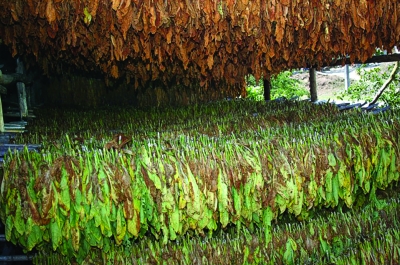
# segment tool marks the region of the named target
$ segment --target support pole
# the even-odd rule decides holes
[[[1,97],[0,95],[0,133],[4,133],[5,131],[4,122],[3,111]]]
[[[1,94],[7,94],[7,88],[3,87],[5,86],[0,85],[0,133],[6,132],[5,131],[4,120],[2,104],[1,98]],[[1,70],[0,72],[1,74]]]
[[[350,86],[350,75],[349,66],[347,63],[345,66],[345,89],[348,90]]]
[[[263,79],[264,95],[264,100],[266,101],[270,101],[271,99],[271,83],[269,78],[265,78]]]
[[[310,92],[311,102],[316,102],[318,100],[317,91],[316,74],[316,68],[310,68],[309,71],[310,88]]]
[[[18,92],[19,101],[20,113],[21,119],[28,116],[28,110],[26,96],[26,92],[25,83],[21,82],[17,82],[17,86]],[[24,74],[24,67],[22,61],[19,59],[17,59],[17,65],[16,72],[20,74]]]

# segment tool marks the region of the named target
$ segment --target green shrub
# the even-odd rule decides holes
[[[289,99],[303,96],[308,95],[308,92],[302,83],[298,80],[292,78],[292,71],[285,71],[271,78],[271,99],[275,99],[279,97],[284,97]],[[259,101],[264,99],[263,91],[264,91],[262,80],[257,83],[253,75],[249,75],[246,80],[247,90],[247,98],[253,100]]]
[[[367,70],[365,64],[356,70],[359,76],[360,76],[360,80],[353,82],[348,89],[338,94],[338,98],[342,100],[344,99],[349,100],[366,101],[371,102],[381,87],[388,78],[394,66],[392,65],[386,70],[384,70],[379,67]],[[400,76],[398,74],[390,85],[384,92],[380,98],[379,101],[392,106],[392,107],[396,107],[400,106],[399,89]]]

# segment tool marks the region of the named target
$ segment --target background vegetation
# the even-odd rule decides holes
[[[271,94],[271,98],[272,100],[280,97],[284,97],[289,99],[304,96],[309,94],[305,86],[298,80],[291,78],[293,73],[290,71],[284,71],[279,74],[272,76],[271,81],[271,87],[272,85]],[[263,84],[261,80],[257,83],[253,75],[249,75],[246,80],[247,84],[247,89],[248,99],[260,101],[260,100],[264,100],[263,92],[264,90]]]
[[[363,65],[356,70],[360,78],[360,79],[352,83],[348,90],[346,90],[338,94],[337,97],[342,100],[344,99],[348,100],[357,101],[371,101],[377,93],[380,88],[388,78],[394,66],[392,65],[388,67],[378,67],[371,69],[366,69],[367,65]],[[399,87],[400,77],[398,74],[393,81],[381,96],[380,101],[393,107],[398,107],[400,103],[399,92]]]

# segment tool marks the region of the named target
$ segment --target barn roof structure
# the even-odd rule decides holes
[[[32,61],[38,62],[46,73],[62,72],[66,67],[104,74],[110,78],[124,78],[138,87],[152,80],[159,80],[165,84],[172,82],[187,85],[195,80],[205,89],[214,82],[222,82],[228,85],[219,89],[227,89],[242,85],[245,75],[252,74],[257,78],[274,74],[286,69],[328,64],[334,59],[349,56],[351,61],[359,60],[364,61],[371,57],[377,47],[389,49],[400,43],[400,3],[396,0],[260,0],[256,1],[244,0],[82,0],[75,1],[60,0],[10,0],[0,2],[0,35],[2,40],[11,50],[13,55],[32,56]]]

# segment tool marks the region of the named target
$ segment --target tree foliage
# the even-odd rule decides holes
[[[367,65],[363,65],[356,70],[358,75],[360,76],[360,79],[354,82],[350,85],[349,89],[342,92],[338,94],[338,98],[343,100],[344,99],[360,101],[366,101],[370,102],[374,97],[384,83],[388,78],[393,68],[393,64],[386,70],[380,67],[378,67],[371,69],[367,69]],[[400,76],[398,73],[385,91],[380,98],[380,103],[391,105],[392,107],[396,107],[400,106],[399,89],[400,80]]]
[[[294,98],[301,97],[309,94],[304,85],[298,80],[292,78],[293,73],[290,71],[284,71],[271,77],[271,98],[272,100],[280,97],[284,97],[289,99]],[[247,90],[247,98],[254,100],[264,100],[263,92],[264,88],[262,82],[257,82],[254,77],[255,76],[249,75],[246,80]]]

